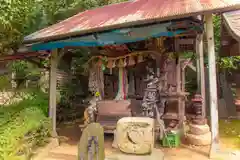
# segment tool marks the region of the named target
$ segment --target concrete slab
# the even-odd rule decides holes
[[[157,151],[157,149],[153,149],[152,153],[149,155],[133,155],[121,153],[114,154],[105,158],[105,160],[164,160],[164,156],[163,152],[158,149]]]

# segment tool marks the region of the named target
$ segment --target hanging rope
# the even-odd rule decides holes
[[[143,62],[145,57],[153,57],[150,55],[160,55],[165,51],[160,52],[154,51],[142,51],[138,52],[133,52],[129,54],[122,56],[114,57],[98,56],[94,56],[89,59],[85,64],[86,65],[94,64],[99,63],[99,60],[103,61],[101,62],[106,62],[106,66],[109,68],[119,67],[119,65],[123,65],[124,67],[129,66],[136,65],[134,64]],[[136,61],[134,57],[136,57],[137,60]],[[118,65],[116,65],[116,62],[118,62]],[[169,54],[171,54],[170,52]]]

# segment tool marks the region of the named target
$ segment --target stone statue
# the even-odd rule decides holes
[[[91,123],[83,130],[78,147],[78,160],[104,160],[105,156],[104,149],[104,132],[103,128],[100,124],[96,123]]]
[[[96,121],[96,120],[95,117],[96,119],[97,109],[97,103],[96,105],[97,101],[101,100],[100,99],[99,94],[100,93],[96,92],[94,97],[92,97],[89,103],[90,105],[85,109],[84,114],[84,122],[86,125],[92,123]]]
[[[157,121],[159,124],[161,128],[160,131],[160,138],[161,140],[164,136],[165,126],[164,122],[161,118],[164,113],[165,108],[165,104],[166,100],[164,98],[160,97],[160,95],[159,93],[165,90],[165,83],[162,83],[162,82],[159,78],[154,76],[155,75],[153,71],[152,70],[148,68],[149,74],[147,80],[145,80],[148,84],[147,83],[147,87],[145,90],[144,96],[142,104],[143,116],[154,118],[154,120],[156,116]],[[157,103],[160,102],[160,109]],[[165,82],[164,79],[163,82]]]

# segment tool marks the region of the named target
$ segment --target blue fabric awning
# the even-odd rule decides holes
[[[81,46],[92,47],[110,45],[117,44],[121,44],[135,42],[145,40],[150,38],[154,38],[163,36],[170,37],[186,32],[186,30],[169,31],[167,28],[173,23],[169,22],[167,23],[157,24],[141,27],[133,28],[129,28],[114,30],[108,32],[100,33],[95,33],[93,34],[80,37],[63,40],[56,41],[45,43],[41,43],[35,44],[31,46],[31,49],[35,51],[40,50],[50,50],[60,48]]]

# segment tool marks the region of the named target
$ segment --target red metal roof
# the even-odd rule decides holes
[[[102,31],[110,29],[114,29],[122,27],[127,27],[135,25],[144,24],[186,17],[200,14],[206,12],[210,13],[217,12],[222,12],[240,9],[240,0],[133,0],[127,2],[105,6],[103,7],[85,11],[63,21],[34,33],[24,38],[25,43],[35,42],[45,40],[56,40],[62,38],[100,31]]]

